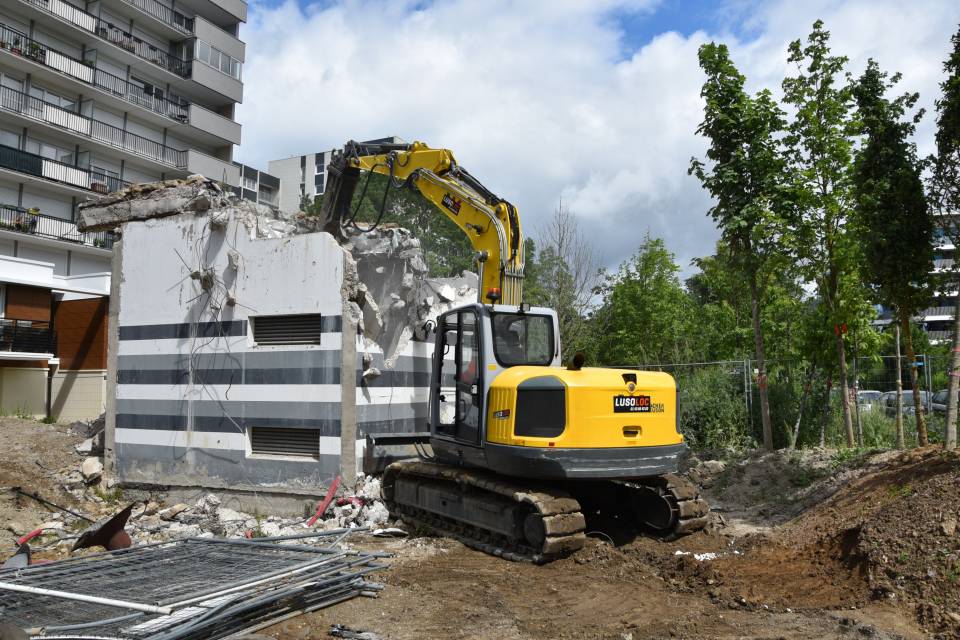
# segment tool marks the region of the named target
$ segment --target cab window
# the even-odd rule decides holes
[[[523,314],[511,314],[497,313],[492,316],[495,358],[502,366],[535,365],[542,366],[549,365],[553,358],[554,348],[553,321],[550,316]]]

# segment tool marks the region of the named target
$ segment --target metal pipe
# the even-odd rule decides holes
[[[368,526],[354,528],[344,528],[334,529],[318,532],[267,537],[253,538],[248,541],[258,543],[281,541],[331,536],[344,533],[346,533],[370,531]]]
[[[320,559],[315,559],[294,568],[288,568],[267,574],[258,580],[241,582],[214,588],[204,593],[202,592],[187,600],[167,601],[170,606],[181,607],[198,602],[224,596],[237,591],[242,590],[318,568],[337,559],[345,557],[344,552],[336,555],[327,556]],[[337,565],[338,570],[344,565]]]
[[[24,631],[29,635],[36,635],[47,634],[53,632],[73,631],[110,625],[128,621],[144,616],[144,612],[137,612],[112,618],[83,623],[67,625],[38,627],[30,628]]]
[[[116,607],[157,614],[168,615],[174,611],[171,607],[149,605],[126,601],[74,593],[15,584],[6,582],[0,582],[0,590],[4,590],[55,597]]]

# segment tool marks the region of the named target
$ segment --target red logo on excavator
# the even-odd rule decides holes
[[[442,199],[442,204],[456,215],[459,215],[460,210],[461,206],[461,201],[453,197],[448,194],[445,194]]]

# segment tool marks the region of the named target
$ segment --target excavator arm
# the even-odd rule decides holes
[[[478,302],[517,305],[521,304],[524,260],[523,239],[517,210],[513,205],[492,193],[467,171],[458,165],[452,153],[445,149],[433,149],[422,143],[402,144],[360,143],[351,141],[341,150],[335,152],[327,171],[327,184],[322,205],[325,230],[340,237],[348,227],[362,232],[376,226],[377,222],[365,228],[355,222],[356,212],[350,208],[363,171],[381,174],[390,178],[380,206],[382,216],[390,188],[404,185],[418,192],[459,227],[466,235],[475,251],[480,279]]]

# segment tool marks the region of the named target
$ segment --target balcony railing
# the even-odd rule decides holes
[[[9,205],[0,205],[0,230],[12,231],[52,239],[101,248],[108,249],[112,247],[114,240],[113,234],[107,231],[91,232],[80,232],[73,222],[42,214],[37,211]]]
[[[104,194],[129,187],[131,183],[96,171],[92,171],[74,166],[4,145],[0,145],[0,169],[6,169],[42,178],[50,181],[84,189],[97,193]]]
[[[20,0],[26,3],[48,12],[81,28],[92,33],[101,39],[111,43],[184,78],[190,78],[191,63],[181,59],[157,47],[114,25],[61,0]]]
[[[56,353],[56,341],[55,334],[50,323],[10,318],[0,318],[0,351],[9,352],[32,353]]]
[[[98,88],[124,100],[180,122],[187,122],[189,103],[175,101],[146,93],[142,88],[85,62],[75,59],[19,33],[0,23],[0,47],[57,71],[68,75],[75,79]]]
[[[185,34],[192,35],[194,31],[194,19],[189,17],[162,4],[156,0],[124,0],[124,1]]]
[[[187,155],[186,150],[178,150],[114,126],[78,114],[72,111],[12,89],[8,87],[0,87],[0,108],[7,111],[84,136],[99,142],[145,158],[182,169],[186,169]]]

